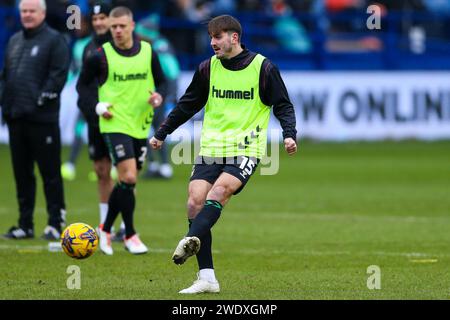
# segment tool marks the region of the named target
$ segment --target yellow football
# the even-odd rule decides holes
[[[69,256],[76,259],[85,259],[94,254],[98,246],[99,239],[95,229],[88,225],[84,223],[73,223],[64,230],[61,235],[61,245],[65,253]]]

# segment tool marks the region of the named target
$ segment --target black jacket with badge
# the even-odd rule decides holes
[[[32,30],[22,30],[13,35],[7,44],[4,67],[0,80],[0,105],[2,109],[3,118],[7,121],[19,119],[45,123],[55,123],[59,122],[60,94],[66,81],[70,62],[70,53],[68,45],[63,36],[45,23]]]

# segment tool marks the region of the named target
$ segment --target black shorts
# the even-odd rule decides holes
[[[205,180],[213,185],[222,172],[225,172],[239,179],[242,183],[241,187],[233,193],[235,195],[242,191],[248,181],[255,171],[260,159],[242,156],[223,158],[202,157],[200,156],[196,158],[190,180]]]
[[[122,161],[129,159],[136,158],[137,169],[140,170],[146,158],[147,150],[148,150],[147,139],[137,139],[125,134],[121,133],[104,133],[103,136],[106,144],[108,148],[111,160],[114,165],[116,165]]]
[[[94,161],[99,160],[105,158],[109,158],[109,151],[102,135],[100,132],[99,127],[88,124],[88,144],[89,158]]]

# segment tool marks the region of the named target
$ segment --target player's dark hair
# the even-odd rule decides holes
[[[109,15],[110,17],[117,18],[124,16],[129,16],[133,21],[133,15],[132,11],[128,8],[124,6],[118,6],[111,10],[110,14]]]
[[[209,21],[208,26],[208,32],[211,36],[221,34],[219,33],[226,32],[236,32],[238,35],[239,41],[241,40],[242,32],[242,28],[240,22],[235,18],[229,15],[222,15],[214,18]]]

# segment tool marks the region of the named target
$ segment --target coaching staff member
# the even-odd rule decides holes
[[[66,80],[70,61],[70,54],[68,46],[62,35],[45,24],[46,10],[45,0],[21,0],[19,6],[22,29],[11,37],[7,46],[4,68],[0,78],[0,102],[3,118],[8,125],[11,154],[20,214],[18,227],[12,227],[4,237],[12,239],[34,238],[33,214],[36,194],[36,180],[34,174],[34,165],[36,161],[42,177],[48,212],[48,224],[42,236],[46,239],[58,239],[64,222],[65,208],[63,186],[60,170],[61,164],[60,154],[61,150],[59,123],[60,95]]]

